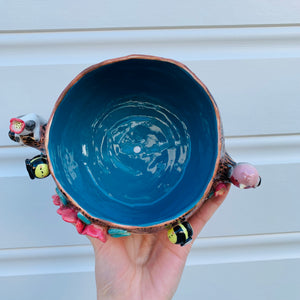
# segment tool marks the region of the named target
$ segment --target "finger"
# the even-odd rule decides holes
[[[104,243],[101,243],[101,241],[99,241],[99,239],[92,237],[91,237],[87,235],[86,236],[94,248],[100,247],[98,246],[102,244]]]
[[[230,184],[226,184],[224,189],[222,193],[218,193],[218,195],[211,198],[204,202],[204,203],[196,213],[191,217],[189,221],[193,229],[194,233],[194,237],[197,237],[200,232],[208,221],[223,202],[226,197],[228,193],[230,188]]]

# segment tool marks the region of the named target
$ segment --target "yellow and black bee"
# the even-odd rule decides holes
[[[50,173],[49,170],[48,163],[46,155],[42,154],[40,154],[31,159],[27,159],[25,160],[26,168],[31,179],[39,178],[39,179],[47,177]]]
[[[192,227],[191,226],[188,222],[184,221],[186,222],[179,223],[174,226],[168,230],[168,237],[171,243],[172,242],[174,244],[179,244],[182,246],[183,246],[192,241],[193,231]]]

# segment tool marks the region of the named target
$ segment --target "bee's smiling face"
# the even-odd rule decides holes
[[[47,164],[40,164],[36,167],[35,172],[35,176],[38,178],[44,178],[48,176],[49,174],[49,169]]]
[[[168,233],[168,237],[171,243],[175,244],[177,242],[177,238],[176,234],[173,229],[172,227],[171,229],[169,229]]]

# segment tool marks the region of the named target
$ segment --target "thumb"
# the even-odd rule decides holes
[[[192,227],[194,232],[194,236],[197,237],[203,228],[215,212],[221,205],[225,199],[230,189],[231,184],[227,184],[224,186],[224,190],[216,196],[214,196],[210,199],[206,200],[196,213],[190,218],[189,223],[190,223]]]

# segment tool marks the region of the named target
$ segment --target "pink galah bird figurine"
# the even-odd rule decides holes
[[[261,182],[261,178],[258,173],[258,172],[255,167],[250,164],[246,163],[238,163],[233,167],[229,175],[230,181],[236,186],[242,189],[255,188],[259,186]]]

